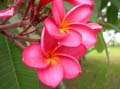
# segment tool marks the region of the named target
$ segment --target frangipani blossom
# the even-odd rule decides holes
[[[66,1],[72,4],[72,5],[85,4],[93,5],[94,4],[94,0],[64,0]]]
[[[4,10],[0,10],[0,18],[7,18],[13,16],[14,12],[14,7],[12,7],[14,6],[10,7]]]
[[[79,63],[77,59],[78,58],[84,55],[86,51],[86,48],[81,44],[80,46],[76,47],[66,47],[58,44],[55,38],[54,40],[48,33],[46,29],[43,29],[41,39],[41,44],[34,44],[27,47],[23,50],[23,62],[28,66],[37,70],[37,74],[40,81],[45,84],[45,85],[50,86],[54,88],[59,85],[63,78],[68,79],[70,79],[76,77],[81,74],[81,68]]]
[[[95,46],[96,41],[97,41],[95,32],[93,31],[91,27],[90,27],[86,24],[90,17],[92,13],[92,6],[87,4],[82,4],[74,6],[67,14],[65,11],[64,6],[62,0],[55,0],[53,1],[52,2],[52,6],[53,18],[48,18],[44,21],[45,25],[45,26],[47,29],[50,35],[57,39],[62,45],[74,47],[80,45],[81,43],[85,45],[88,48],[93,46],[94,44]]]

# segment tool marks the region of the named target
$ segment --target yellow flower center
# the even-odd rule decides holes
[[[68,21],[63,21],[59,29],[59,32],[64,33],[65,32],[69,32],[69,26],[67,26]]]
[[[49,57],[48,58],[48,62],[53,65],[55,65],[57,63],[58,59],[59,58],[55,56],[51,57],[53,56]]]

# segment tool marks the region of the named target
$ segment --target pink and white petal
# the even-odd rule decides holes
[[[13,16],[14,12],[14,7],[10,7],[4,10],[0,10],[0,18],[7,18]]]
[[[80,45],[82,41],[81,35],[77,32],[72,30],[71,29],[68,33],[67,31],[68,36],[61,40],[60,41],[61,44],[65,46],[72,47],[76,47]]]
[[[59,53],[60,53],[72,56],[76,58],[76,59],[80,59],[84,54],[85,56],[85,54],[87,50],[85,46],[81,44],[82,45],[80,45],[77,47],[71,47],[61,46],[56,50],[56,54]]]
[[[84,24],[80,23],[72,23],[74,24],[69,24],[70,27],[76,31],[80,33],[78,34],[81,34],[82,40],[82,44],[86,46],[88,48],[92,47],[96,44],[97,40],[96,34],[94,32],[91,28]]]
[[[102,30],[102,26],[96,23],[88,23],[87,26],[89,26],[96,34],[100,32]]]
[[[45,69],[40,70],[42,69],[39,70],[38,68],[37,73],[39,80],[41,80],[41,82],[48,86],[49,86],[53,88],[57,87],[61,82],[63,78],[63,70],[62,65],[58,64],[54,65],[51,65]]]
[[[52,37],[51,36],[45,28],[43,28],[41,36],[41,48],[45,54],[53,51],[55,47],[56,48],[58,44],[58,43],[56,39]]]
[[[94,3],[94,1],[92,0],[64,0],[72,4],[73,5],[84,4],[93,5]]]
[[[79,60],[77,60],[73,57],[63,54],[59,54],[59,58],[60,58],[59,62],[62,64],[64,72],[64,78],[69,79],[71,79],[79,76],[79,74],[80,76],[82,72],[81,69],[80,65],[78,61]]]
[[[49,64],[50,63],[46,61],[44,57],[44,56],[41,51],[42,51],[40,47],[40,44],[35,44],[31,45],[27,47],[23,50],[22,55],[23,63],[32,68],[44,68],[48,66]]]
[[[48,18],[46,18],[44,22],[46,30],[47,30],[50,35],[56,39],[62,39],[68,35],[65,33],[63,33],[59,32],[59,28],[58,28],[53,20],[54,19]]]
[[[60,24],[65,14],[65,8],[62,0],[53,0],[52,3],[52,11],[54,19],[57,25],[61,25]]]
[[[78,5],[77,5],[70,10],[65,16],[63,22],[64,24],[64,20],[66,23],[66,21],[70,23],[76,22],[80,21],[78,22],[86,23],[89,19],[91,15],[93,10],[92,6],[85,4],[80,5],[82,4]]]

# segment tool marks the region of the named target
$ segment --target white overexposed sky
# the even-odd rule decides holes
[[[107,43],[114,41],[115,44],[120,44],[120,32],[115,33],[115,31],[113,30],[108,30],[110,31],[103,32],[103,36],[105,40],[106,44]]]

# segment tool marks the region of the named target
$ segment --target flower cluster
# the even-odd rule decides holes
[[[88,23],[88,21],[92,13],[93,9],[93,0],[40,0],[39,2],[39,6],[37,7],[38,13],[41,8],[43,8],[47,3],[51,2],[51,7],[52,15],[48,17],[44,20],[44,26],[42,31],[40,43],[38,44],[34,44],[30,45],[25,48],[24,48],[22,56],[24,64],[32,68],[36,69],[39,80],[46,85],[54,88],[60,84],[63,79],[71,79],[81,75],[81,67],[79,63],[79,59],[86,53],[87,49],[93,47],[95,44],[97,40],[97,33],[101,31],[102,27],[99,24],[95,23]],[[14,13],[14,6],[18,3],[22,1],[23,0],[16,0],[16,4],[12,6],[5,10],[0,11],[0,18],[7,18],[13,15]],[[66,12],[64,4],[63,5],[64,1],[65,1],[73,5],[73,8]]]
[[[63,79],[69,79],[74,78],[80,75],[81,73],[81,68],[78,59],[80,59],[86,52],[87,48],[93,47],[95,44],[97,40],[96,36],[99,31],[100,31],[102,27],[99,25],[95,23],[88,23],[88,21],[92,13],[93,8],[92,7],[93,1],[91,0],[84,0],[86,1],[79,0],[75,2],[75,0],[65,0],[68,2],[74,5],[74,6],[70,11],[66,12],[65,9],[63,2],[63,0],[53,0],[51,1],[52,5],[51,8],[53,16],[49,17],[44,20],[44,25],[41,36],[40,44],[34,44],[27,47],[23,50],[23,62],[28,66],[37,70],[37,74],[40,81],[46,85],[54,88],[54,87],[58,86]],[[49,0],[45,1],[47,2]]]

